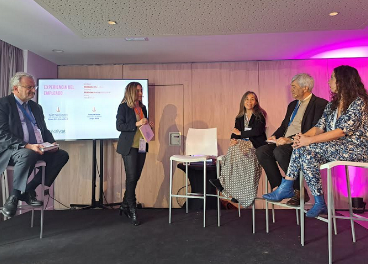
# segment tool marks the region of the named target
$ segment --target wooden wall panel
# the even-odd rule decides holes
[[[58,78],[63,79],[122,79],[123,69],[123,65],[93,65],[89,66],[85,65],[81,66],[58,66]]]
[[[179,131],[185,137],[191,118],[191,103],[190,99],[191,89],[191,64],[167,64],[163,65],[124,65],[124,78],[149,78],[149,119],[155,123],[155,138],[149,144],[149,151],[142,175],[137,187],[137,200],[142,203],[145,207],[168,208],[169,180],[169,159],[171,155],[183,153],[184,139],[181,147],[176,147],[168,146],[168,133]],[[174,168],[174,173],[173,192],[177,192],[184,184],[184,173]],[[180,207],[174,200],[173,207]],[[123,182],[125,178],[125,174],[123,171]]]
[[[70,157],[69,161],[63,169],[55,182],[55,198],[66,205],[72,204],[91,204],[92,190],[92,140],[86,140],[84,141],[66,142],[60,141],[61,148],[65,150],[69,153]],[[122,65],[103,65],[101,66],[59,66],[58,71],[58,77],[61,79],[122,79]],[[104,191],[110,189],[112,193],[121,193],[121,174],[122,166],[121,158],[116,154],[111,140],[104,141],[104,155],[106,163],[104,166]],[[108,202],[120,201],[120,195],[117,197],[107,197]],[[96,200],[99,199],[98,193],[99,179],[97,174]],[[55,209],[63,209],[64,207],[55,202]],[[97,147],[97,159],[99,162],[99,147]]]
[[[235,123],[235,118],[239,110],[239,105],[242,95],[249,90],[253,91],[259,95],[258,84],[258,67],[257,62],[230,62],[228,63],[201,63],[193,64],[192,76],[192,113],[193,119],[191,127],[196,128],[212,128],[216,127],[218,131],[218,135],[219,155],[226,154],[230,139],[231,131]]]

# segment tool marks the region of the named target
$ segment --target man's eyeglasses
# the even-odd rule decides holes
[[[37,90],[38,88],[38,86],[25,86],[19,85],[19,86],[24,88],[28,90],[32,90],[33,89]]]

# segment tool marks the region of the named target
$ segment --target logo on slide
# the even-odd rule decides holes
[[[92,112],[96,112],[95,106],[94,108],[93,106]]]
[[[56,112],[60,112],[60,108],[58,107],[57,106]]]

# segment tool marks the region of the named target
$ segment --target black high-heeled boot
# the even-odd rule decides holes
[[[124,203],[124,201],[123,201],[120,206],[119,209],[119,213],[121,217],[123,212],[128,218],[131,218],[130,212],[128,204]]]
[[[136,226],[140,225],[140,223],[137,218],[137,211],[136,207],[133,207],[128,210],[130,210],[131,222],[134,226]]]

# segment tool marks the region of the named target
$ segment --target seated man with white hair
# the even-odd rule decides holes
[[[291,81],[291,94],[295,100],[288,105],[285,117],[280,126],[272,135],[268,140],[274,142],[274,144],[270,144],[259,147],[256,151],[256,154],[259,162],[265,170],[267,177],[272,189],[276,188],[281,184],[282,176],[278,166],[280,166],[286,175],[288,169],[293,149],[292,145],[294,136],[299,133],[304,133],[317,124],[328,102],[324,99],[316,96],[311,92],[314,86],[314,79],[308,74],[302,73],[294,76]],[[295,206],[299,206],[300,202],[300,185],[298,180],[294,180],[294,185],[295,195],[287,203],[288,205]],[[305,191],[305,202],[309,201],[309,196]]]
[[[6,217],[11,217],[15,215],[17,208],[18,201],[21,200],[32,206],[41,206],[42,202],[37,200],[35,189],[41,184],[42,176],[40,170],[29,183],[27,183],[29,175],[31,174],[37,161],[42,160],[46,161],[45,178],[45,185],[50,187],[63,167],[68,161],[69,157],[67,152],[57,148],[44,153],[42,143],[47,142],[52,143],[56,143],[52,134],[47,128],[44,118],[42,107],[31,99],[34,97],[36,88],[35,81],[32,75],[18,71],[10,80],[11,94],[0,99],[0,173],[4,172],[8,165],[14,166],[13,183],[13,188],[3,207],[2,212]]]

